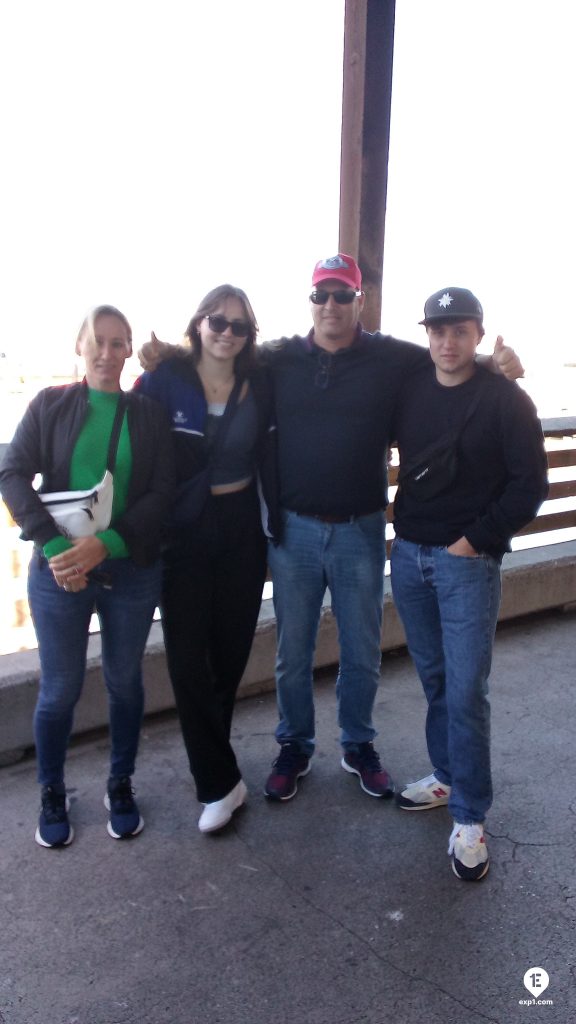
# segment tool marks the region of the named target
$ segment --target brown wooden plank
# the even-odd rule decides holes
[[[576,466],[576,448],[572,449],[560,449],[547,452],[548,468],[555,468],[571,466]]]
[[[539,516],[524,528],[518,532],[518,536],[528,535],[536,533],[543,533],[553,530],[576,527],[576,509],[564,512],[547,514]]]
[[[550,483],[548,496],[549,500],[576,496],[576,478],[568,481],[561,481]]]

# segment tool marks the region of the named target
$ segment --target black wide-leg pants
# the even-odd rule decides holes
[[[164,574],[161,612],[168,666],[183,736],[199,801],[207,803],[223,799],[241,778],[230,735],[236,693],[247,663],[258,618],[266,572],[266,540],[262,530],[257,490],[253,485],[243,491],[210,497],[200,519],[171,539],[164,556]]]

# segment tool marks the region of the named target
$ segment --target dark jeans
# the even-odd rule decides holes
[[[30,609],[38,641],[41,670],[40,689],[34,717],[34,728],[38,765],[38,780],[42,785],[63,783],[65,757],[72,727],[74,710],[81,693],[85,675],[87,646],[91,616],[95,611],[101,623],[102,668],[109,699],[111,756],[110,773],[117,776],[134,774],[144,701],[141,664],[154,612],[160,597],[161,566],[159,561],[149,567],[139,568],[128,558],[105,560],[98,568],[110,576],[111,590],[93,582],[85,589],[76,593],[67,592],[58,587],[44,557],[35,551],[30,564],[28,588]]]
[[[184,740],[199,801],[207,803],[221,799],[237,784],[241,777],[230,739],[235,698],[249,655],[258,618],[266,572],[266,543],[261,525],[259,505],[255,488],[251,486],[244,491],[210,498],[201,519],[173,538],[165,551],[163,592],[161,611],[168,665]]]

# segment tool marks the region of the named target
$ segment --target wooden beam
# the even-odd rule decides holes
[[[395,12],[395,0],[346,0],[343,86],[339,249],[356,257],[362,270],[366,300],[362,320],[368,330],[379,330],[381,311],[384,239],[387,188]]]

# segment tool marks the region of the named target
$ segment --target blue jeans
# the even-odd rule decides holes
[[[379,681],[381,657],[381,634],[385,553],[384,513],[379,512],[342,524],[329,524],[288,511],[284,513],[283,543],[269,546],[269,564],[272,572],[274,605],[277,623],[276,682],[280,721],[275,733],[278,742],[295,741],[309,757],[314,749],[315,724],[313,690],[313,659],[324,593],[329,587],[338,630],[340,649],[340,663],[336,687],[341,742],[345,747],[372,740],[376,734],[372,724],[372,711]]]
[[[144,703],[141,663],[153,615],[160,598],[161,567],[159,562],[144,568],[137,567],[130,559],[108,559],[100,564],[97,570],[110,575],[111,590],[91,581],[85,590],[75,593],[67,592],[57,586],[45,558],[35,550],[29,568],[28,593],[31,613],[38,641],[41,671],[40,689],[34,715],[34,731],[38,764],[38,780],[42,786],[64,782],[64,766],[75,706],[80,696],[84,680],[90,619],[97,612],[101,627],[102,665],[109,701],[111,756],[110,774],[116,776],[131,775],[134,770]]]
[[[422,683],[427,701],[426,735],[429,757],[439,780],[452,787],[448,807],[455,821],[464,824],[483,822],[492,801],[490,757],[490,709],[488,697],[488,681],[501,592],[499,563],[491,556],[463,557],[450,554],[445,547],[422,546],[397,538],[393,542],[391,558],[392,589],[395,603],[404,626],[409,650]]]

